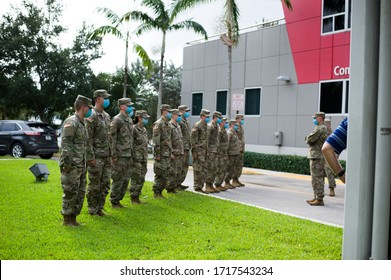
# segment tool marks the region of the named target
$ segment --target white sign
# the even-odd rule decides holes
[[[232,94],[232,110],[239,111],[243,111],[244,109],[244,95],[242,94]]]

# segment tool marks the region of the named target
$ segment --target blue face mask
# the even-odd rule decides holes
[[[172,115],[171,111],[170,113],[169,111],[166,115],[166,118],[171,119]]]
[[[86,118],[90,117],[92,113],[92,109],[90,107],[87,113],[86,112],[85,118]]]
[[[103,106],[105,108],[107,108],[110,104],[110,100],[108,99],[104,99]]]
[[[186,112],[183,114],[184,118],[188,118],[190,115],[190,113],[188,112]]]
[[[219,117],[217,120],[217,124],[220,124],[221,123],[221,119]]]
[[[314,126],[315,124],[316,126],[320,124],[319,123],[316,119],[313,119]]]
[[[144,126],[146,126],[148,124],[149,120],[148,118],[143,118],[142,121]]]
[[[225,123],[224,126],[225,129],[229,128],[228,127],[228,123]]]
[[[234,125],[234,130],[237,131],[238,129],[238,125]]]
[[[209,123],[210,119],[210,117],[207,117],[205,120],[206,123]]]
[[[182,116],[178,116],[177,120],[175,121],[179,123],[182,119]]]
[[[127,106],[126,113],[132,116],[133,114],[133,107],[131,106]]]
[[[243,118],[240,122],[241,125],[244,125],[244,121]]]

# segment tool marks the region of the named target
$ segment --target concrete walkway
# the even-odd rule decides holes
[[[325,224],[339,227],[343,227],[344,209],[345,185],[337,179],[336,197],[328,197],[328,185],[326,179],[325,190],[325,206],[310,206],[305,200],[313,198],[313,193],[310,180],[310,176],[256,169],[244,168],[242,176],[240,179],[246,186],[214,194],[196,194],[213,196],[217,198],[229,200],[284,214],[314,221]],[[190,186],[188,191],[193,191],[193,172],[191,166],[184,184]],[[147,181],[154,181],[153,162],[148,162],[148,172],[146,178]]]

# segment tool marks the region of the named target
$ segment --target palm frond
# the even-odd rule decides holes
[[[171,6],[170,13],[170,18],[171,22],[176,18],[178,14],[179,14],[183,11],[191,8],[199,4],[204,3],[208,3],[216,1],[214,0],[178,0],[174,2],[175,3]]]
[[[133,48],[134,50],[138,55],[141,59],[143,66],[147,68],[148,74],[148,75],[152,73],[153,71],[153,64],[147,53],[144,48],[140,45],[138,44],[134,44]]]
[[[156,15],[159,15],[165,12],[165,5],[163,1],[161,0],[143,0],[142,3],[142,5],[148,7],[152,9]]]
[[[185,29],[192,30],[196,33],[203,35],[206,41],[208,38],[208,36],[206,31],[203,27],[203,26],[196,22],[190,19],[191,20],[187,20],[171,25],[170,30],[178,30]]]
[[[288,9],[292,11],[293,9],[292,4],[291,6],[290,0],[280,0],[284,2],[283,3],[287,6]]]
[[[239,9],[235,0],[226,0],[225,5],[225,19],[228,31],[228,36],[231,41],[235,44],[238,42],[239,38],[239,19],[240,13]]]
[[[108,19],[113,25],[118,26],[121,22],[120,17],[113,11],[111,9],[99,7],[98,9],[97,7],[97,11],[105,15],[106,19]]]
[[[88,38],[91,39],[93,39],[97,37],[101,37],[105,35],[109,34],[121,39],[123,38],[123,35],[119,29],[113,26],[101,26],[93,31],[93,32],[89,34]]]

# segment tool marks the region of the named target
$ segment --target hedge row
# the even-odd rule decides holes
[[[309,163],[309,159],[305,156],[291,155],[283,155],[267,154],[251,152],[245,152],[244,157],[244,166],[254,168],[270,170],[282,172],[286,172],[290,173],[310,175]],[[344,168],[346,166],[346,162],[341,160],[341,164]]]

